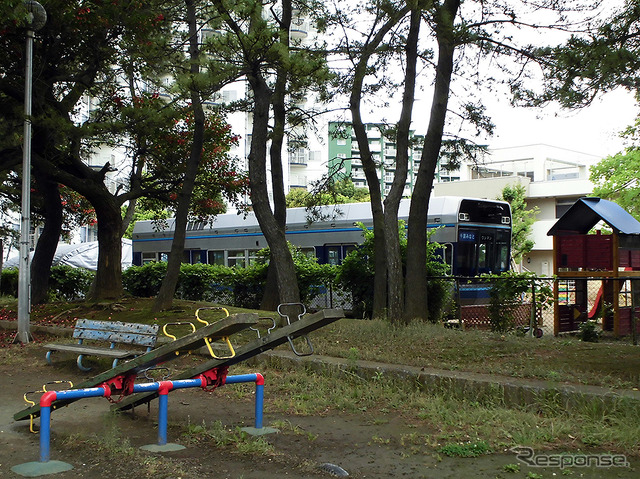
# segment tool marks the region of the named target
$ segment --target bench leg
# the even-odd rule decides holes
[[[85,367],[82,363],[83,356],[82,354],[78,356],[77,361],[77,365],[79,369],[85,372],[89,371],[92,369],[89,367]]]

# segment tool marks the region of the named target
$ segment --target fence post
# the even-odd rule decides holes
[[[631,317],[632,339],[633,345],[638,345],[637,331],[636,308],[638,307],[636,299],[636,292],[637,280],[631,280],[631,298],[632,298]]]
[[[531,337],[535,337],[535,332],[537,328],[536,313],[537,306],[536,305],[535,281],[535,279],[532,279],[531,283],[532,301],[531,307],[530,324],[530,328],[529,333]]]

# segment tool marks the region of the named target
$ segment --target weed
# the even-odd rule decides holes
[[[479,441],[460,443],[450,443],[443,446],[438,451],[450,457],[477,457],[490,452],[489,446],[485,441],[479,440]]]
[[[527,479],[543,479],[543,478],[542,474],[540,474],[532,472],[528,472],[527,476]]]
[[[246,454],[269,455],[273,454],[273,446],[260,437],[255,438],[243,432],[238,428],[226,428],[219,420],[207,425],[203,420],[202,424],[195,425],[189,423],[182,434],[183,439],[199,445],[213,444],[216,447],[233,447],[240,452]]]
[[[520,466],[521,465],[512,463],[510,464],[506,464],[502,467],[505,472],[514,473],[520,472]]]

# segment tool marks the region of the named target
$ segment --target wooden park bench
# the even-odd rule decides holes
[[[52,365],[51,357],[53,352],[60,351],[78,354],[77,365],[83,371],[88,371],[92,368],[85,367],[82,362],[85,355],[113,358],[114,369],[120,359],[127,359],[135,357],[151,350],[156,346],[159,326],[134,323],[127,323],[116,321],[101,321],[85,319],[78,319],[74,328],[73,337],[78,340],[78,344],[52,343],[43,346],[47,349],[46,360]],[[131,346],[146,347],[146,350],[140,349],[132,349]],[[118,348],[119,344],[129,346],[128,348]],[[85,340],[92,341],[86,345]]]

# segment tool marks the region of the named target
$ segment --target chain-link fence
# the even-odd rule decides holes
[[[468,328],[529,331],[535,335],[554,335],[579,332],[583,324],[588,321],[595,322],[599,330],[621,336],[633,334],[633,323],[640,334],[640,278],[621,278],[614,280],[609,277],[548,278],[513,276],[513,278],[494,278],[438,277],[429,280],[446,282],[450,297],[442,311],[442,317],[437,319],[447,324]],[[348,313],[359,309],[355,307],[350,293],[332,284],[315,286],[316,294],[305,302],[309,311],[327,308],[342,308]],[[252,291],[213,284],[205,299],[216,303],[247,307],[260,301],[262,291]],[[518,288],[507,289],[518,293],[496,299],[495,290],[497,281],[508,282],[518,282]]]

